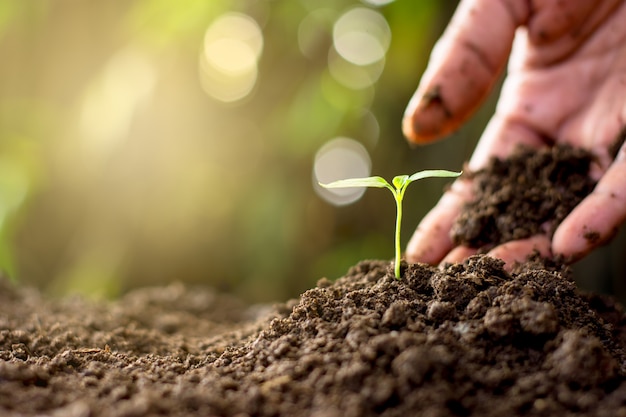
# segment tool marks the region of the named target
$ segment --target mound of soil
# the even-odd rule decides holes
[[[403,280],[394,279],[389,261],[362,261],[334,283],[324,278],[298,299],[270,307],[248,306],[205,289],[190,289],[180,285],[138,290],[112,303],[95,303],[72,299],[49,301],[33,290],[17,288],[0,279],[0,416],[296,416],[336,417],[367,416],[626,416],[626,316],[620,306],[607,297],[579,292],[565,266],[545,260],[530,260],[508,273],[500,260],[477,254],[462,263],[439,268],[418,264],[403,265]],[[521,188],[506,183],[482,187],[495,193],[491,206],[470,205],[461,222],[469,225],[468,240],[479,230],[512,238],[520,237],[516,230],[544,227],[572,208],[544,197],[570,188],[570,168],[585,178],[589,160],[577,156],[563,160],[560,151],[549,151],[531,172],[550,173],[545,181],[519,174],[492,176],[522,182]],[[548,207],[545,215],[523,218],[509,215],[512,211],[534,213],[536,207]],[[494,234],[481,237],[479,232],[474,243],[479,246],[498,242]],[[585,185],[578,198],[591,190],[592,184]]]
[[[111,304],[86,303],[79,300],[45,301],[37,293],[0,284],[0,414],[8,416],[159,416],[405,416],[626,415],[626,390],[624,349],[626,322],[622,309],[606,298],[581,294],[564,273],[530,262],[511,274],[503,271],[501,261],[480,255],[441,270],[423,265],[405,265],[403,280],[394,279],[389,262],[362,262],[333,284],[325,278],[298,299],[269,309],[248,308],[207,291],[178,286],[141,290]]]

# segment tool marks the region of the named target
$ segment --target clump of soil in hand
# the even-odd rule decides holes
[[[487,251],[493,247],[508,241],[526,238],[541,233],[552,235],[562,220],[593,190],[595,183],[589,176],[589,170],[593,157],[588,151],[566,145],[557,145],[549,148],[535,149],[521,147],[504,161],[494,157],[484,169],[466,174],[473,179],[474,189],[474,200],[468,203],[454,225],[451,232],[453,241],[458,245],[463,245]]]
[[[34,292],[12,289],[4,281],[0,293],[0,405],[1,415],[140,416],[408,416],[620,415],[626,411],[625,339],[626,321],[621,308],[606,298],[581,294],[565,272],[536,262],[519,265],[513,273],[504,271],[502,261],[479,255],[441,269],[420,264],[404,266],[403,280],[394,279],[389,262],[371,261],[360,263],[334,283],[324,279],[297,299],[268,310],[250,309],[206,291],[167,287],[138,292],[132,297],[105,306],[71,301],[45,302]],[[219,308],[228,309],[228,328],[217,323],[226,321]]]

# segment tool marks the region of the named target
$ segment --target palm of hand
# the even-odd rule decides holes
[[[581,257],[613,234],[616,227],[626,220],[626,191],[623,186],[626,176],[626,151],[620,153],[626,131],[626,37],[626,3],[621,1],[587,2],[568,2],[565,6],[553,1],[535,2],[534,12],[520,9],[520,3],[507,7],[490,2],[492,10],[467,1],[460,8],[448,31],[431,57],[431,63],[408,109],[404,126],[406,135],[418,142],[429,141],[456,128],[476,108],[476,101],[485,96],[506,61],[510,50],[501,45],[481,45],[481,31],[473,31],[483,14],[502,23],[495,28],[504,44],[516,33],[508,71],[495,114],[483,135],[469,165],[472,170],[482,168],[493,155],[504,159],[520,144],[536,147],[559,143],[565,143],[590,150],[598,157],[591,174],[599,182],[594,192],[565,219],[552,238],[544,235],[507,243],[493,250],[491,254],[509,261],[523,259],[527,253],[537,249],[545,255],[556,253],[575,258]],[[474,252],[471,248],[454,247],[449,238],[441,237],[441,230],[449,230],[464,202],[471,197],[471,184],[466,180],[458,180],[420,225],[408,247],[407,258],[422,262],[457,261]],[[583,237],[591,228],[602,237],[593,244]],[[466,93],[446,96],[445,82]],[[459,70],[455,82],[444,79],[454,73],[455,64]],[[462,48],[471,55],[465,60],[451,57],[463,54]],[[437,100],[432,100],[432,91],[437,91]],[[459,41],[468,33],[470,41]],[[493,13],[503,13],[499,20]],[[568,7],[567,13],[558,7]]]

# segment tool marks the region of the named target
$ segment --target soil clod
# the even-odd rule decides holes
[[[589,176],[589,169],[594,156],[586,150],[565,145],[557,145],[553,147],[538,149],[520,148],[505,161],[494,157],[485,169],[466,174],[473,179],[474,189],[474,199],[468,203],[454,225],[451,233],[453,242],[486,251],[493,247],[508,241],[521,239],[544,233],[552,236],[560,222],[595,188],[595,183]]]

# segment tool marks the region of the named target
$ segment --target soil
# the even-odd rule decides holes
[[[626,317],[621,306],[608,297],[580,292],[566,267],[554,261],[532,259],[508,273],[500,260],[477,254],[464,262],[440,268],[419,264],[403,264],[403,279],[395,279],[389,261],[362,261],[334,282],[324,278],[297,299],[271,306],[250,306],[205,288],[187,288],[181,284],[137,290],[113,302],[91,302],[75,298],[49,300],[36,291],[0,280],[0,416],[314,416],[318,417],[383,416],[626,416]]]
[[[511,240],[522,239],[541,233],[552,235],[561,221],[593,190],[595,183],[587,174],[594,157],[585,150],[564,145],[541,149],[519,148],[515,158],[504,161],[493,158],[484,170],[468,172],[467,176],[473,178],[475,198],[457,220],[452,230],[452,238],[455,243],[484,250],[488,250],[494,246]],[[598,236],[597,232],[589,232],[590,240],[593,235]]]

